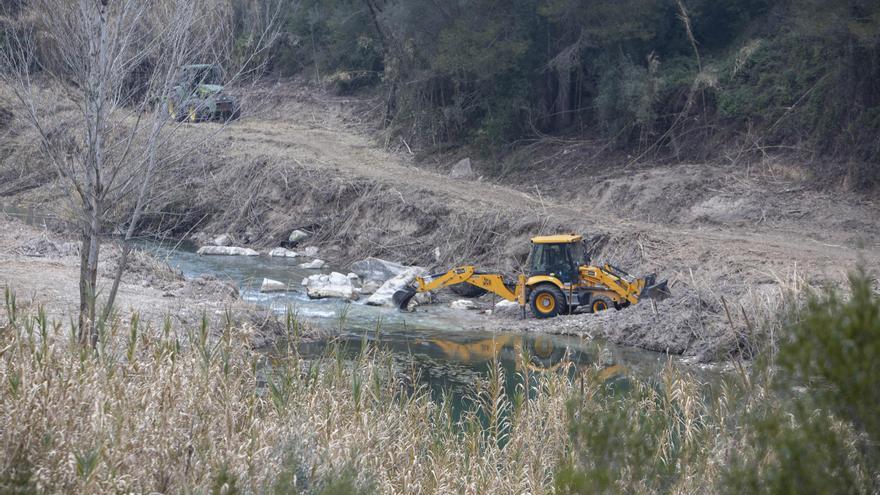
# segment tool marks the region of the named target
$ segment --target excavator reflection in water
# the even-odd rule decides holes
[[[541,335],[535,336],[528,336],[513,334],[497,334],[489,338],[459,342],[447,339],[435,338],[418,341],[419,344],[425,345],[438,351],[448,360],[470,365],[476,365],[495,360],[515,363],[517,371],[524,371],[524,367],[533,372],[556,371],[568,365],[580,366],[598,364],[586,352],[555,342],[552,336]],[[600,376],[603,382],[624,377],[626,370],[622,365],[610,364],[601,369]]]

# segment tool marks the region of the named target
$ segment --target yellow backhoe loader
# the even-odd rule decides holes
[[[531,239],[532,248],[529,260],[529,274],[520,274],[515,283],[507,281],[502,274],[480,272],[473,266],[461,266],[444,273],[416,278],[412,285],[396,292],[392,299],[399,309],[405,310],[416,293],[434,291],[448,286],[461,295],[474,297],[491,292],[509,301],[517,302],[524,309],[527,304],[536,318],[546,318],[574,312],[577,308],[586,308],[593,313],[611,308],[622,309],[643,299],[662,300],[670,296],[667,280],[657,283],[653,274],[640,278],[634,278],[624,271],[610,264],[592,265],[582,236],[574,234],[535,237]]]

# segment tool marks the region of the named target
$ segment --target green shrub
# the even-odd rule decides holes
[[[878,400],[880,396],[880,298],[873,292],[871,279],[862,271],[850,277],[851,296],[845,300],[833,291],[811,296],[805,308],[789,327],[790,339],[781,346],[778,356],[779,372],[775,385],[776,398],[771,402],[760,404],[748,415],[741,446],[723,477],[724,492],[732,493],[800,494],[805,493],[875,493],[878,489],[878,442],[880,435]]]
[[[629,57],[621,56],[620,58],[607,60],[601,67],[595,102],[597,119],[607,135],[617,138],[618,142],[628,143],[630,135],[625,131],[633,128],[650,126],[656,117],[654,110],[654,104],[656,99],[657,81],[650,67],[644,67],[633,63]]]
[[[701,399],[696,380],[670,366],[663,374],[661,383],[654,386],[638,383],[622,393],[615,388],[599,385],[590,390],[582,397],[569,405],[569,415],[572,452],[568,462],[564,463],[556,475],[556,490],[564,494],[630,493],[635,492],[664,493],[689,483],[685,475],[701,468],[710,445],[705,423],[709,413],[706,402]]]
[[[807,384],[818,405],[826,407],[837,416],[849,422],[858,430],[867,434],[875,443],[880,441],[880,298],[874,293],[870,277],[863,271],[850,276],[851,295],[845,301],[832,291],[809,299],[806,310],[791,329],[793,339],[780,349],[779,362],[794,380]]]

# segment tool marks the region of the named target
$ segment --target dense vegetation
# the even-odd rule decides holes
[[[738,158],[775,151],[795,152],[818,164],[824,156],[849,165],[846,169],[853,187],[866,187],[877,181],[880,122],[880,4],[871,0],[520,0],[505,2],[486,0],[304,0],[293,2],[285,14],[283,34],[271,60],[271,69],[283,75],[301,74],[333,84],[342,93],[369,86],[382,89],[386,125],[407,138],[438,149],[466,142],[491,150],[546,134],[584,136],[639,156],[658,158],[718,158],[718,144]]]
[[[278,25],[280,34],[268,51],[259,50],[258,58],[274,76],[298,75],[330,85],[340,92],[370,91],[381,96],[378,118],[389,131],[430,152],[468,144],[493,153],[548,136],[594,142],[597,148],[629,160],[714,159],[734,161],[780,153],[793,154],[821,174],[843,178],[848,187],[868,190],[880,180],[880,3],[873,0],[453,0],[224,0],[216,3],[230,23],[221,43],[206,42],[206,56],[221,54],[219,62],[234,69],[245,66],[268,24]],[[26,0],[4,3],[0,23],[16,18],[27,27],[32,16],[21,16]],[[20,28],[40,41],[39,26]]]
[[[867,276],[854,276],[848,301],[829,293],[813,297],[803,311],[790,315],[787,335],[778,352],[717,382],[704,383],[673,365],[652,380],[609,380],[601,368],[587,369],[573,376],[562,372],[537,373],[522,365],[514,393],[505,388],[505,369],[494,362],[487,375],[474,383],[472,407],[455,416],[448,397],[438,402],[411,372],[377,349],[366,349],[353,363],[334,350],[324,359],[304,360],[294,346],[303,327],[289,318],[290,346],[280,346],[269,356],[249,351],[246,328],[227,326],[217,338],[209,336],[207,322],[195,329],[153,328],[134,317],[127,322],[117,320],[104,333],[96,351],[82,346],[63,324],[50,322],[41,309],[22,309],[7,289],[5,313],[0,314],[0,425],[0,493],[111,492],[238,493],[876,493],[880,485],[877,408],[880,385],[880,302]]]

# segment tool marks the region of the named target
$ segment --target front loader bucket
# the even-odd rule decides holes
[[[410,287],[406,287],[395,292],[392,296],[392,300],[395,305],[398,309],[402,311],[406,311],[408,307],[409,303],[416,294],[416,290]]]
[[[668,287],[668,281],[666,280],[661,281],[661,282],[647,286],[641,291],[640,298],[643,299],[653,299],[657,301],[661,301],[670,297],[671,293]]]

